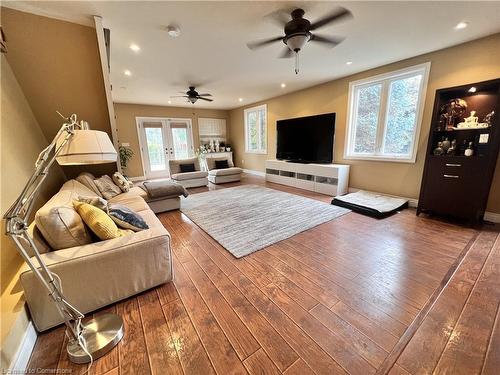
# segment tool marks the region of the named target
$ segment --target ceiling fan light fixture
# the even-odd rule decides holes
[[[296,53],[298,53],[309,40],[310,40],[311,34],[307,32],[308,33],[301,33],[290,35],[291,36],[285,38],[284,41],[290,50]]]
[[[197,101],[197,97],[188,97],[188,100],[193,104]]]
[[[170,37],[175,38],[181,35],[181,31],[179,27],[179,26],[171,24],[167,26],[167,32]]]

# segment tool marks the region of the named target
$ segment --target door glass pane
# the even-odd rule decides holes
[[[413,141],[416,123],[417,107],[422,76],[420,73],[419,75],[393,81],[390,85],[386,124],[386,132],[384,142],[384,154],[410,155],[411,147]]]
[[[174,155],[174,159],[185,159],[189,158],[189,152],[188,135],[187,128],[176,127],[171,129],[172,131],[172,139]]]
[[[162,128],[158,127],[152,128],[145,127],[145,135],[146,139],[148,156],[150,165],[150,171],[160,171],[166,169],[165,151],[162,134]]]
[[[378,83],[370,86],[359,88],[357,91],[356,112],[355,117],[356,121],[355,126],[354,153],[367,153],[371,154],[375,153],[377,128],[379,113],[380,103],[382,84]]]

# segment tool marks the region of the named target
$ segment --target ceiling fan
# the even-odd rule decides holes
[[[340,8],[312,23],[308,20],[304,18],[305,10],[298,8],[291,11],[291,21],[287,15],[286,19],[282,16],[286,10],[276,11],[270,15],[284,27],[284,35],[262,40],[247,43],[248,48],[252,50],[263,47],[278,41],[281,41],[287,46],[280,56],[282,58],[289,58],[295,55],[295,73],[298,74],[299,70],[299,53],[308,41],[321,43],[326,46],[334,47],[343,41],[343,38],[322,36],[318,34],[313,34],[312,32],[333,22],[352,17],[352,13],[348,10],[344,8]]]
[[[200,94],[196,91],[194,86],[189,86],[189,90],[184,94],[186,95],[176,96],[171,96],[171,98],[182,97],[187,98],[189,102],[193,104],[199,99],[211,102],[214,100],[205,97],[211,97],[212,95],[208,93]]]

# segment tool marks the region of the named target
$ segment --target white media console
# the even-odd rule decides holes
[[[278,160],[266,160],[266,180],[272,182],[295,187],[334,196],[346,194],[348,191],[349,165],[333,164],[307,164],[295,163]]]

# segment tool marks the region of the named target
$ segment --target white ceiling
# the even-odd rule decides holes
[[[111,29],[111,78],[113,86],[113,99],[118,102],[166,105],[170,99],[175,106],[192,106],[181,98],[169,99],[180,91],[186,91],[188,84],[195,84],[200,92],[213,93],[214,103],[196,102],[195,107],[206,108],[229,109],[314,85],[382,65],[482,37],[500,31],[500,2],[437,2],[305,2],[255,1],[237,2],[189,2],[64,1],[60,2],[32,1],[2,1],[2,5],[17,9],[92,26],[92,15],[102,15],[104,26]],[[312,44],[306,45],[300,57],[301,72],[296,76],[293,69],[293,59],[276,58],[285,46],[280,42],[257,51],[251,51],[245,46],[248,41],[280,35],[282,31],[278,26],[263,17],[274,10],[295,6],[303,7],[309,20],[313,21],[340,5],[348,9],[355,15],[353,19],[320,29],[317,33],[346,37],[345,41],[332,50]],[[164,30],[169,23],[179,24],[182,32],[178,38],[170,38]],[[453,26],[462,21],[470,22],[468,28],[456,31]],[[128,48],[131,43],[136,43],[142,49],[136,54]],[[127,69],[133,73],[129,78],[122,73]],[[280,83],[286,83],[286,88],[281,88]],[[352,65],[346,65],[346,61],[353,61]]]

